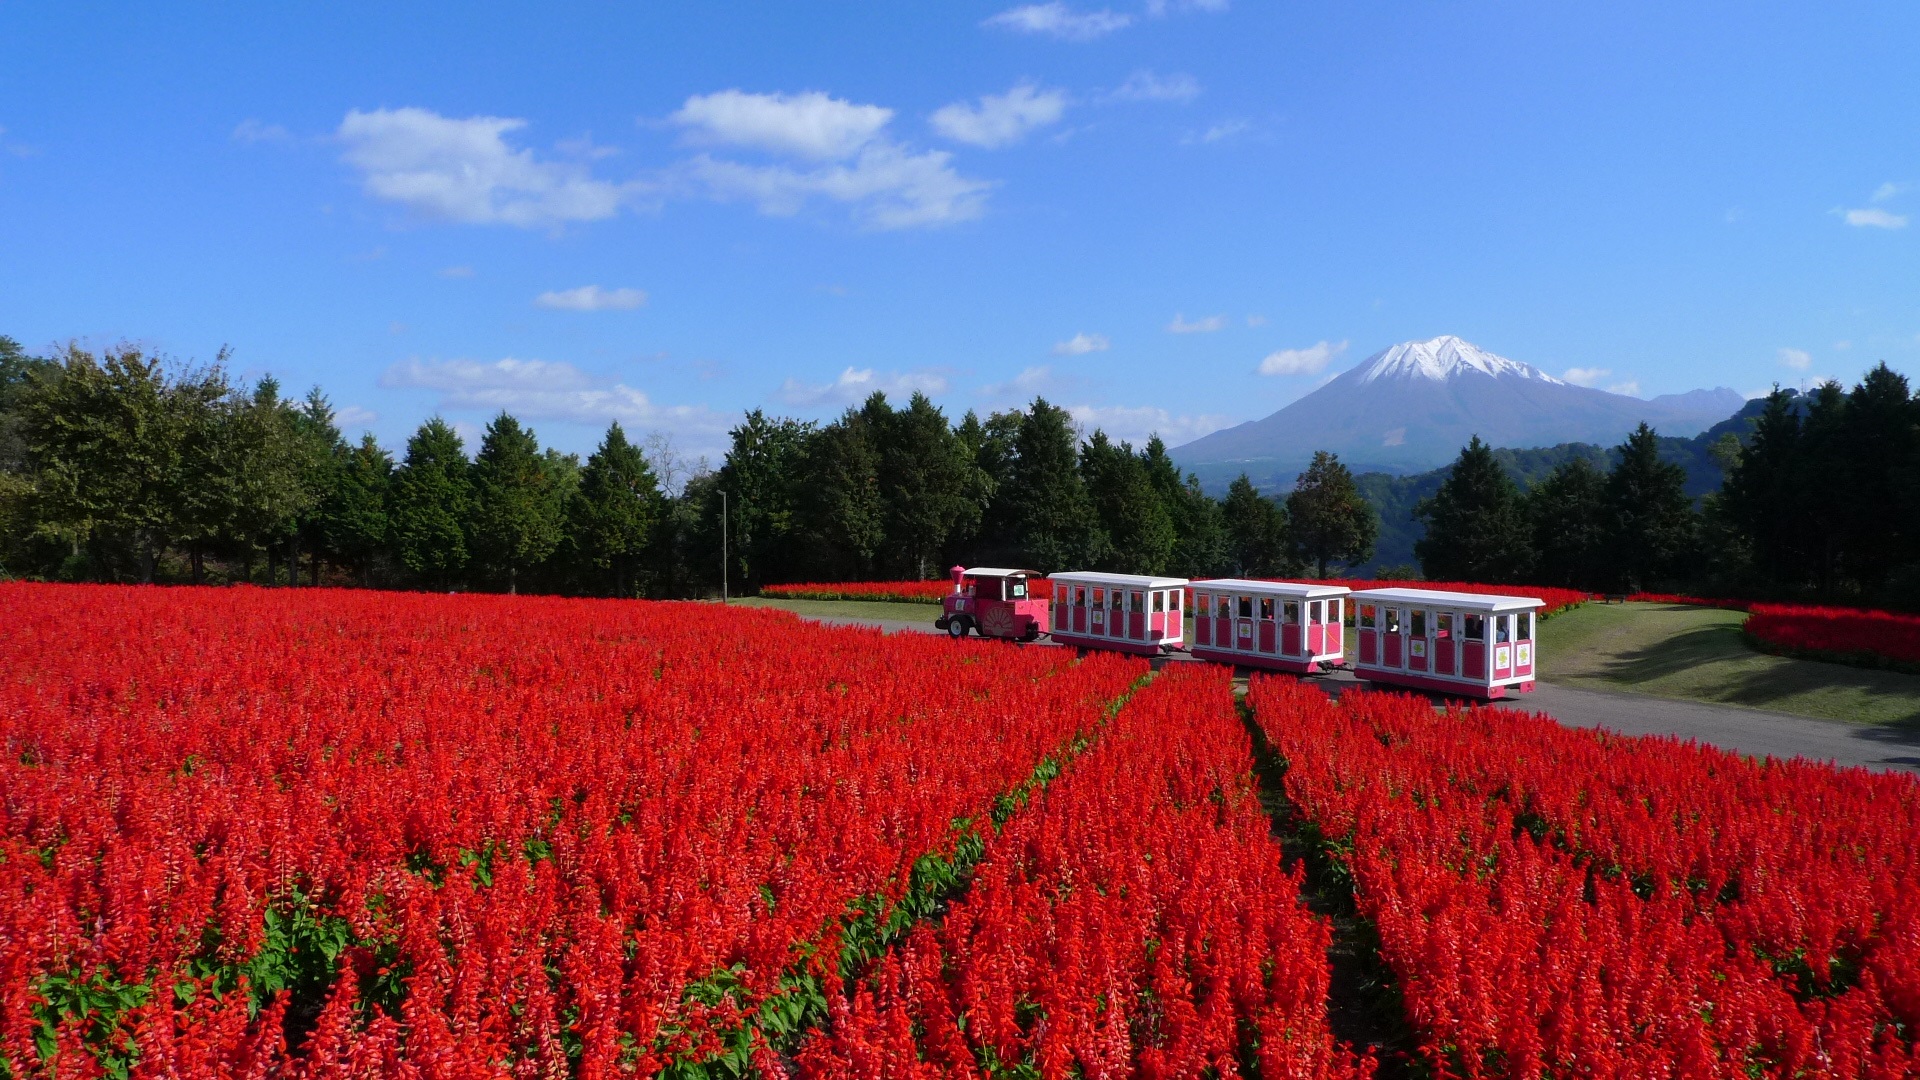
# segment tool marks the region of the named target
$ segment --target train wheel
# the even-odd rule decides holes
[[[967,621],[963,618],[956,617],[948,621],[947,630],[949,637],[957,640],[965,637],[968,629]]]

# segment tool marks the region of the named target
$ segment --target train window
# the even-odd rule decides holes
[[[1251,596],[1240,596],[1237,599],[1239,617],[1245,619],[1251,618],[1253,613],[1253,605]]]
[[[1026,599],[1028,594],[1026,579],[1012,579],[1009,583],[1009,596],[1013,599]]]
[[[1195,610],[1203,612],[1209,611],[1211,607],[1211,601],[1210,594],[1202,593],[1195,593]]]
[[[1265,621],[1271,621],[1274,617],[1274,600],[1270,597],[1262,597],[1260,600],[1260,618]]]
[[[1373,629],[1376,624],[1376,609],[1374,605],[1361,603],[1358,607],[1358,625],[1364,629]]]
[[[1146,609],[1143,603],[1143,594],[1139,591],[1132,591],[1129,596],[1130,603],[1128,610],[1135,612],[1144,612]]]
[[[1485,640],[1484,616],[1470,613],[1464,616],[1462,634],[1463,640],[1478,642]]]
[[[1448,611],[1437,614],[1435,639],[1450,639],[1453,635],[1453,625],[1455,616]]]
[[[1084,607],[1087,601],[1087,589],[1083,586],[1075,586],[1072,591],[1072,605]]]
[[[1385,608],[1384,612],[1385,624],[1384,629],[1386,633],[1395,634],[1401,632],[1401,610],[1396,608]]]
[[[1105,590],[1096,586],[1092,591],[1092,606],[1096,608],[1104,608],[1105,604]]]
[[[1518,640],[1531,640],[1533,636],[1532,629],[1534,616],[1532,612],[1525,612],[1516,616],[1517,625],[1516,636]]]
[[[1162,591],[1154,591],[1151,595],[1151,610],[1155,613],[1163,613],[1166,609],[1166,593]]]
[[[1323,603],[1319,601],[1313,601],[1308,603],[1308,617],[1311,624],[1321,624],[1323,621]]]
[[[1294,625],[1299,623],[1300,609],[1299,603],[1295,601],[1289,601],[1283,605],[1283,620],[1286,624]]]
[[[1226,619],[1231,617],[1230,603],[1231,602],[1229,597],[1223,595],[1217,597],[1216,616],[1222,619]]]
[[[1423,610],[1413,610],[1410,615],[1410,635],[1416,637],[1425,637],[1427,630],[1427,612]]]
[[[1511,639],[1512,623],[1512,616],[1494,616],[1494,621],[1497,643],[1506,643]]]

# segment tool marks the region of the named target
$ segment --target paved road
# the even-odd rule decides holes
[[[1886,771],[1920,772],[1920,730],[1869,725],[1855,725],[1762,710],[1540,683],[1534,693],[1521,696],[1506,706],[1545,713],[1570,727],[1606,728],[1626,735],[1673,735],[1755,756],[1798,757]],[[828,624],[873,626],[888,632],[936,633],[930,621],[872,619],[813,615],[814,620]],[[1356,681],[1347,673],[1335,673],[1312,680],[1334,693]]]

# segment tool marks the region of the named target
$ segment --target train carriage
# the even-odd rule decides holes
[[[1197,658],[1270,670],[1312,674],[1340,661],[1344,653],[1343,614],[1350,590],[1342,586],[1240,579],[1211,579],[1191,582],[1192,655]]]
[[[1543,601],[1532,597],[1477,594],[1417,589],[1390,588],[1354,591],[1351,596],[1356,643],[1354,672],[1359,679],[1493,700],[1533,689],[1536,666],[1535,631]]]
[[[1061,644],[1154,656],[1178,647],[1184,640],[1184,592],[1189,579],[1152,576],[1082,572],[1065,572],[1048,575],[1053,587],[1051,638]]]

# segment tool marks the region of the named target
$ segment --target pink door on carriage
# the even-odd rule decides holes
[[[1145,594],[1137,589],[1127,593],[1128,606],[1127,617],[1127,637],[1137,641],[1147,640],[1147,612],[1145,608]]]
[[[1357,606],[1357,630],[1360,662],[1364,664],[1378,664],[1380,655],[1379,632],[1377,624],[1379,608],[1375,604],[1364,603]]]
[[[1297,657],[1302,655],[1303,639],[1303,627],[1301,623],[1301,604],[1295,600],[1287,600],[1280,605],[1280,652],[1285,656]]]
[[[1381,635],[1382,643],[1380,664],[1385,667],[1399,668],[1404,666],[1404,627],[1401,621],[1404,613],[1401,608],[1387,607],[1381,610]]]
[[[1211,602],[1210,594],[1199,593],[1194,596],[1194,610],[1200,614],[1195,617],[1195,644],[1204,647],[1210,647],[1212,643],[1212,619],[1205,617]]]

